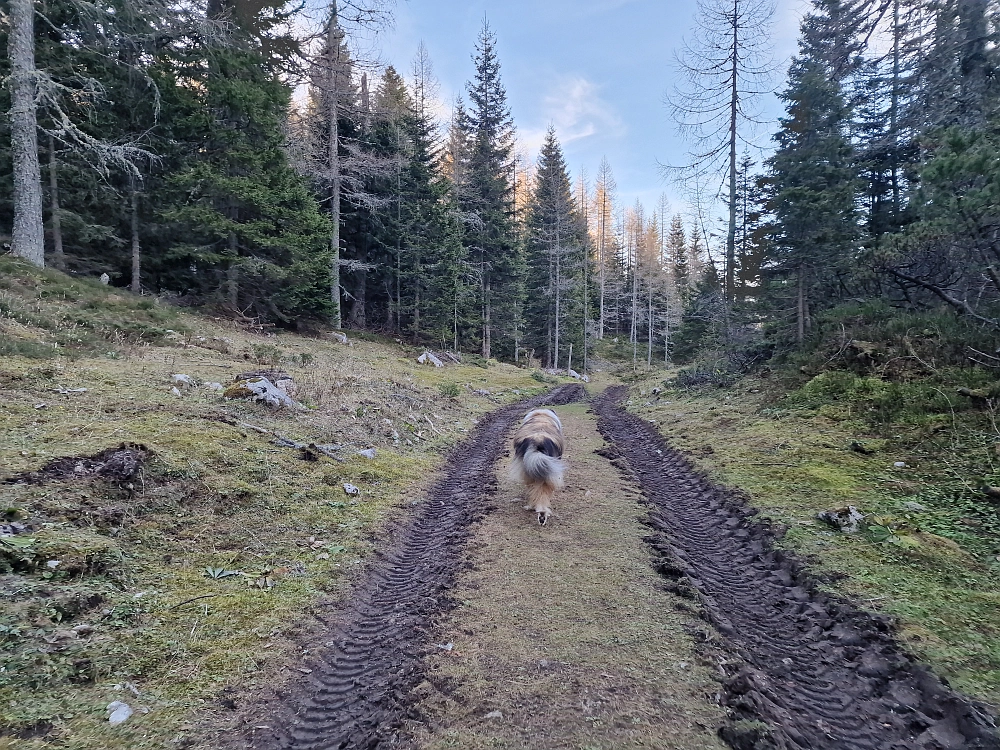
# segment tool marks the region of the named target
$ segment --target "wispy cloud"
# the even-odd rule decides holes
[[[598,86],[580,75],[559,76],[553,81],[543,98],[541,112],[544,121],[542,125],[521,129],[520,142],[532,152],[536,152],[542,144],[546,130],[550,124],[554,126],[560,142],[565,145],[599,134],[604,138],[614,138],[625,134],[626,128],[624,121],[611,104],[601,97]]]

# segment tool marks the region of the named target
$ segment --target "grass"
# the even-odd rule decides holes
[[[652,387],[664,388],[661,377],[650,376],[632,388],[630,407],[645,418],[655,420],[670,442],[688,453],[718,481],[747,491],[753,505],[789,529],[783,542],[811,560],[814,570],[826,576],[830,590],[897,618],[904,645],[960,690],[1000,707],[1000,515],[996,506],[977,490],[978,482],[995,478],[997,434],[990,413],[966,404],[934,382],[885,383],[871,377],[827,372],[787,394],[771,381],[745,379],[728,388],[665,389],[654,395]],[[816,512],[853,504],[870,517],[869,533],[840,534],[815,519]]]
[[[426,367],[413,362],[419,351],[384,339],[354,340],[347,346],[318,336],[268,335],[171,309],[153,300],[0,259],[0,294],[10,301],[0,321],[6,355],[0,363],[0,453],[4,476],[37,469],[55,457],[90,455],[125,441],[145,444],[153,456],[132,488],[90,478],[35,485],[0,485],[1,523],[17,520],[29,530],[0,545],[0,579],[9,595],[0,618],[0,748],[159,748],[199,741],[196,730],[224,708],[226,686],[270,680],[299,647],[294,639],[316,603],[335,598],[371,549],[381,524],[419,492],[449,447],[466,435],[480,414],[546,389],[525,371],[507,365]],[[230,382],[236,373],[262,367],[281,369],[293,376],[306,411],[274,411],[197,387],[173,396],[171,374],[186,373],[199,382]],[[343,460],[308,461],[257,432],[219,420],[248,423],[301,442],[342,445]],[[120,727],[109,726],[107,704],[125,700],[137,713]],[[362,489],[358,498],[344,494],[345,481]],[[377,450],[373,461],[356,454],[370,446]]]

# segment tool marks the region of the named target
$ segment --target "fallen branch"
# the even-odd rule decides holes
[[[185,600],[169,608],[168,611],[175,610],[183,606],[199,600],[221,596],[221,594],[216,593],[210,594],[202,595]]]

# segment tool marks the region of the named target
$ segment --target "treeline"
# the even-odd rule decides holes
[[[1000,7],[989,0],[815,0],[802,23],[798,54],[793,59],[781,97],[786,109],[773,140],[775,152],[758,167],[746,156],[740,164],[732,194],[736,202],[735,280],[714,295],[702,295],[703,316],[690,309],[687,332],[709,351],[734,350],[767,331],[774,346],[815,344],[845,319],[834,310],[851,311],[869,323],[896,315],[957,316],[965,322],[966,339],[940,343],[957,354],[951,361],[999,366],[995,342],[1000,328],[1000,96],[998,30]],[[940,338],[940,331],[911,332],[912,337]],[[991,338],[995,345],[988,352],[974,349]]]
[[[118,0],[97,4],[75,0],[14,0],[21,13],[3,33],[5,90],[0,172],[0,226],[13,227],[14,254],[73,273],[110,276],[115,284],[290,327],[316,321],[402,334],[417,340],[517,361],[530,357],[549,367],[584,366],[593,340],[626,336],[649,359],[663,352],[682,297],[677,292],[703,261],[696,243],[689,252],[679,223],[668,240],[664,215],[647,217],[641,207],[619,210],[610,166],[605,163],[592,189],[584,179],[573,185],[554,130],[548,133],[536,164],[526,166],[515,157],[516,135],[501,77],[495,36],[485,24],[474,51],[475,72],[446,127],[434,118],[437,83],[422,45],[406,78],[391,67],[373,74],[355,60],[335,3],[319,38],[305,41],[291,33],[292,10],[280,1],[252,5],[214,0],[202,7],[147,0]],[[33,51],[24,47],[24,31],[32,34]],[[305,100],[292,101],[296,83]]]

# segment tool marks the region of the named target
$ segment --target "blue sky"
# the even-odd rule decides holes
[[[521,144],[527,148],[533,161],[547,125],[554,124],[574,176],[584,168],[592,179],[604,155],[612,165],[622,203],[629,205],[638,199],[651,209],[663,191],[679,209],[682,201],[676,189],[663,181],[657,162],[682,163],[686,146],[675,133],[662,99],[674,81],[674,55],[693,23],[695,0],[468,0],[398,0],[393,28],[380,35],[381,58],[408,77],[419,41],[424,41],[441,84],[441,99],[449,103],[473,75],[472,52],[485,16],[496,34],[503,78]],[[803,5],[802,0],[779,0],[773,32],[781,72],[774,83],[778,89],[794,46]],[[767,116],[776,118],[780,110],[774,101],[767,109]],[[766,142],[774,127],[769,125],[759,140]]]

